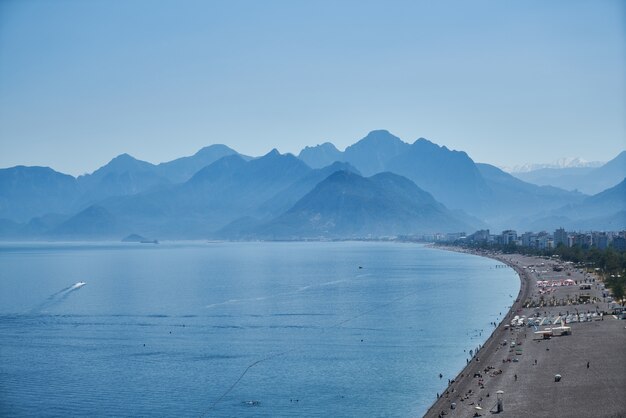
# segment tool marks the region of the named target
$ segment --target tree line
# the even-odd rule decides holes
[[[613,295],[616,301],[621,301],[624,306],[624,297],[626,293],[626,251],[618,251],[611,247],[604,249],[577,245],[570,247],[560,244],[557,247],[548,249],[540,249],[532,247],[520,246],[513,244],[504,245],[493,243],[483,243],[456,241],[453,245],[483,250],[494,251],[500,251],[507,254],[519,254],[533,256],[551,257],[558,256],[560,260],[572,262],[589,268],[600,269],[595,271],[601,275],[607,288],[611,289]]]

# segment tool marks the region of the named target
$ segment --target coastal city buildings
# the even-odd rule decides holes
[[[534,248],[543,250],[555,248],[560,245],[570,247],[579,246],[585,248],[596,248],[602,250],[610,247],[618,251],[626,251],[626,230],[618,231],[591,231],[583,232],[567,231],[563,228],[559,228],[551,233],[546,231],[534,232],[524,232],[519,235],[516,230],[505,230],[498,234],[492,234],[488,229],[477,231],[469,235],[463,232],[443,234],[424,235],[416,238],[424,241],[447,242],[463,241],[468,243],[485,244],[510,245]]]

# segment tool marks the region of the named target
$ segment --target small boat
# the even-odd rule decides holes
[[[80,281],[73,285],[71,289],[74,290],[72,289],[77,289],[85,285],[87,283],[83,281]]]

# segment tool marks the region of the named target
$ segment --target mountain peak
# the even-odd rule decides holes
[[[287,212],[257,230],[261,233],[276,236],[296,237],[309,236],[351,236],[355,237],[378,236],[388,236],[426,232],[457,230],[467,227],[453,217],[447,209],[435,201],[432,197],[406,178],[388,173],[366,178],[348,171],[337,171],[316,185],[314,189],[297,201]]]
[[[223,144],[214,144],[203,147],[193,155],[183,157],[167,162],[162,163],[158,166],[162,175],[174,182],[184,182],[190,179],[197,173],[204,168],[224,157],[232,155],[240,155],[234,150]]]
[[[154,165],[150,163],[137,159],[127,153],[124,153],[117,156],[110,161],[104,166],[95,171],[93,174],[97,173],[97,172],[114,170],[115,171],[122,171],[127,170],[130,168],[143,168],[154,167]]]
[[[423,137],[421,137],[417,139],[412,145],[416,145],[427,146],[434,148],[440,148],[440,146],[429,140]]]
[[[204,182],[211,181],[228,175],[241,169],[246,165],[246,161],[238,154],[232,154],[223,157],[196,172],[186,183],[189,184],[198,184]]]
[[[282,156],[282,154],[275,148],[273,148],[273,149],[263,156],[260,158],[267,157],[273,157]]]
[[[421,152],[427,151],[433,153],[440,152],[443,154],[448,153],[452,156],[465,160],[472,160],[465,151],[459,151],[451,149],[444,145],[439,145],[425,138],[420,137],[411,145],[414,150],[417,149]]]
[[[374,135],[391,135],[391,134],[388,130],[384,129],[377,129],[370,131],[367,136]]]
[[[232,154],[237,153],[227,146],[223,144],[213,144],[204,147],[197,151],[193,156],[202,156],[208,154],[212,156],[217,153],[228,154]]]
[[[384,142],[405,143],[401,139],[392,134],[388,130],[384,130],[374,130],[369,132],[364,138],[360,140],[357,144],[361,142],[369,142],[380,143]]]
[[[315,146],[306,146],[303,151],[312,149],[317,148],[323,149],[329,151],[339,151],[333,143],[327,141],[321,144],[319,144]]]
[[[250,167],[256,170],[274,170],[280,167],[297,167],[305,171],[311,170],[307,164],[290,153],[282,154],[275,148],[266,154],[250,161],[251,165]]]
[[[111,161],[133,161],[137,159],[127,153],[122,153],[112,159]]]
[[[4,173],[21,174],[40,174],[38,175],[45,174],[57,174],[69,177],[73,177],[63,173],[58,172],[51,168],[46,166],[32,166],[18,165],[12,167],[4,168],[0,168],[0,172]]]
[[[299,153],[298,158],[305,162],[308,165],[313,168],[321,168],[338,161],[342,161],[342,153],[335,146],[335,145],[329,142],[325,142],[325,143],[311,147],[307,146]]]
[[[386,130],[377,130],[369,132],[368,135],[356,143],[346,148],[342,159],[349,162],[356,167],[366,176],[372,175],[379,172],[384,171],[388,162],[395,157],[403,153],[408,149],[409,145]]]
[[[152,164],[139,160],[127,153],[122,153],[111,160],[106,166],[127,166],[127,165],[140,163],[153,165]]]

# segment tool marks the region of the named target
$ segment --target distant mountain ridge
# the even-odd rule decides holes
[[[410,145],[385,130],[372,131],[372,132],[340,154],[341,160],[348,162],[365,175],[386,171],[401,175],[410,179],[418,186],[430,193],[447,207],[453,210],[459,210],[483,220],[494,228],[506,228],[509,223],[526,215],[528,211],[535,212],[552,209],[561,206],[565,203],[575,203],[585,198],[582,194],[554,189],[545,189],[519,180],[493,166],[490,170],[482,169],[465,152],[452,150],[420,138]],[[322,148],[307,148],[307,159],[316,160],[315,152],[323,153]],[[559,197],[560,201],[554,199],[555,195]],[[521,202],[530,204],[524,206]]]
[[[138,193],[160,186],[169,184],[171,182],[166,177],[162,176],[157,167],[150,163],[136,159],[128,154],[121,154],[102,167],[90,174],[79,176],[77,180],[84,193],[82,200],[88,203],[97,201],[112,196],[130,195]]]
[[[203,148],[193,155],[186,157],[182,157],[171,161],[158,164],[158,168],[162,176],[166,178],[173,183],[180,183],[188,180],[201,169],[226,156],[234,155],[238,155],[245,160],[251,159],[222,144],[215,144]]]
[[[605,164],[605,162],[595,161],[588,161],[578,157],[565,157],[556,160],[550,163],[529,163],[507,167],[507,166],[498,167],[504,171],[515,175],[519,173],[525,173],[542,169],[554,169],[577,168],[596,168]]]
[[[258,158],[245,156],[224,145],[212,145],[201,149],[196,154],[155,165],[123,153],[92,173],[75,178],[44,167],[14,167],[0,170],[0,237],[22,239],[119,239],[132,233],[164,239],[204,238],[297,239],[299,233],[304,237],[366,237],[401,235],[416,232],[452,231],[458,228],[527,229],[541,225],[546,227],[604,225],[625,228],[620,193],[624,193],[622,181],[626,175],[626,151],[599,168],[568,168],[560,170],[586,170],[579,184],[610,184],[605,193],[596,193],[590,197],[580,192],[526,182],[492,165],[475,163],[467,153],[440,146],[423,138],[408,144],[386,130],[375,130],[341,152],[329,142],[302,150],[298,157],[273,150]]]
[[[402,175],[412,180],[418,185],[431,193],[445,204],[454,207],[460,207],[462,201],[466,201],[473,192],[486,188],[471,159],[463,152],[449,150],[445,147],[441,147],[423,138],[419,138],[413,144],[409,144],[385,130],[377,130],[371,132],[363,138],[347,148],[343,153],[338,151],[334,155],[340,157],[340,161],[348,162],[357,169],[365,176],[369,176],[386,171]],[[306,159],[316,161],[322,158],[315,153],[326,155],[326,149],[321,147],[303,149],[302,154],[306,151]],[[460,179],[465,183],[463,188],[451,187],[457,186]]]
[[[110,196],[129,195],[146,191],[156,187],[185,182],[200,170],[225,156],[238,155],[246,161],[251,158],[239,154],[225,145],[217,144],[205,147],[192,156],[183,157],[156,165],[136,159],[128,154],[121,154],[102,167],[92,173],[78,177],[79,183],[90,193],[99,192],[99,199]]]
[[[66,238],[81,238],[93,234],[107,237],[132,230],[144,236],[155,236],[169,238],[199,238],[203,237],[238,238],[244,235],[248,238],[294,238],[299,231],[308,236],[316,236],[324,231],[317,226],[298,225],[284,221],[299,211],[318,208],[324,202],[311,198],[311,193],[338,176],[348,179],[341,190],[344,196],[367,196],[365,200],[355,200],[351,206],[341,206],[343,213],[319,212],[339,222],[327,233],[335,237],[345,234],[352,236],[387,236],[406,231],[450,230],[456,227],[471,228],[409,180],[389,173],[377,175],[369,179],[363,179],[349,163],[335,163],[321,169],[312,169],[292,154],[281,154],[275,149],[264,156],[247,161],[237,155],[226,156],[201,170],[185,183],[132,195],[106,199],[97,205],[88,208],[49,231],[50,235]],[[329,192],[326,199],[346,201],[340,196]],[[282,232],[270,232],[267,225],[279,225]],[[363,209],[352,214],[348,210],[359,206]]]
[[[586,167],[555,169],[547,168],[521,173],[514,174],[522,180],[539,185],[549,185],[561,188],[567,190],[577,190],[589,194],[595,194],[618,184],[626,175],[626,151],[622,151],[618,156],[601,166],[597,167]]]
[[[142,235],[175,238],[189,237],[198,238],[210,236],[213,232],[235,219],[246,216],[257,216],[256,210],[262,204],[301,178],[312,170],[292,154],[281,155],[275,149],[264,156],[248,161],[238,155],[230,155],[222,158],[199,171],[186,182],[162,189],[122,198],[112,199],[102,202],[102,206],[124,221],[124,225],[131,226]]]
[[[63,212],[76,209],[78,204],[77,202],[80,190],[77,180],[73,177],[53,170],[47,167],[35,167],[17,166],[12,168],[0,169],[0,217],[16,222],[25,222],[34,217],[53,212]]]
[[[442,231],[447,232],[471,228],[468,224],[460,221],[447,209],[426,192],[420,189],[408,179],[391,173],[379,173],[367,179],[353,172],[341,170],[334,172],[298,201],[288,211],[269,222],[236,232],[239,237],[261,237],[275,239],[330,237],[373,237],[415,234]],[[234,231],[226,229],[223,233],[227,236],[232,235]]]
[[[325,167],[335,162],[342,161],[342,152],[337,149],[331,142],[325,142],[325,143],[311,147],[307,146],[299,153],[298,158],[303,161],[312,168],[320,168]]]
[[[250,159],[223,145],[218,144],[205,147],[192,156],[184,157],[168,162],[155,165],[148,162],[139,160],[126,153],[119,155],[92,173],[76,177],[57,172],[47,167],[33,167],[17,166],[0,170],[0,217],[14,221],[22,222],[51,213],[71,215],[109,197],[130,196],[185,181],[202,168],[227,155],[238,155],[245,160]]]
[[[577,204],[563,206],[557,210],[553,210],[544,216],[533,219],[531,224],[535,227],[544,229],[557,220],[564,227],[571,229],[589,228],[590,227],[601,230],[622,230],[626,228],[626,177],[618,185],[592,196],[588,197],[581,202]]]

